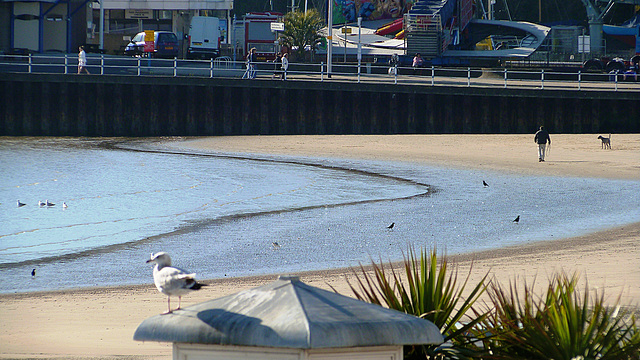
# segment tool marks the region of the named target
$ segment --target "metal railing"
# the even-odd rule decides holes
[[[286,75],[286,80],[327,81],[366,83],[385,83],[397,85],[522,88],[546,90],[551,89],[561,89],[581,91],[640,91],[640,75],[617,73],[610,74],[573,71],[562,72],[540,69],[526,70],[528,69],[439,67],[413,68],[373,63],[365,63],[361,65],[333,63],[331,75],[327,73],[327,66],[323,63],[290,63]],[[245,62],[235,62],[226,57],[209,60],[197,60],[138,58],[92,54],[88,56],[87,67],[92,74],[104,75],[198,77],[242,78],[246,70]],[[9,73],[32,73],[77,74],[77,56],[65,54],[49,56],[45,55],[0,55],[0,72]],[[272,62],[260,62],[255,64],[255,80],[269,80],[283,77],[279,70],[280,64]]]

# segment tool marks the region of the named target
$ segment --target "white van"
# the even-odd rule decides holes
[[[189,35],[189,45],[187,53],[187,59],[205,59],[210,58],[212,59],[218,57],[220,52],[220,36],[219,19],[215,17],[194,16],[191,21]]]

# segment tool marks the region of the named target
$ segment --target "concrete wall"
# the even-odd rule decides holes
[[[547,90],[493,89],[323,82],[185,78],[82,75],[0,74],[0,135],[19,136],[135,136],[275,134],[368,134],[439,133],[532,133],[543,124],[553,133],[640,133],[640,110],[637,92],[587,92]]]

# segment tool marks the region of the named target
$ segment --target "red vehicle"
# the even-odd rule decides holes
[[[278,38],[278,33],[271,30],[271,23],[280,21],[282,17],[282,13],[272,12],[263,12],[259,13],[249,13],[244,16],[244,50],[245,54],[252,48],[256,48],[257,61],[269,61],[274,59],[279,47],[277,42]]]

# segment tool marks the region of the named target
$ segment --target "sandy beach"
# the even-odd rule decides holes
[[[552,148],[546,162],[539,164],[532,135],[398,135],[376,136],[271,136],[198,138],[179,143],[179,147],[238,154],[266,154],[310,157],[400,161],[457,168],[472,168],[523,174],[600,178],[603,182],[611,179],[640,180],[640,134],[613,134],[611,150],[602,150],[596,134],[564,135],[551,134]],[[149,285],[128,286],[0,295],[0,321],[6,330],[0,334],[0,359],[50,358],[103,359],[171,359],[171,345],[163,343],[143,343],[133,341],[133,334],[138,325],[146,318],[166,311],[166,298],[154,288],[149,268]],[[619,297],[622,305],[640,306],[640,223],[573,238],[547,241],[489,251],[448,257],[464,272],[473,263],[471,284],[488,272],[493,280],[506,285],[512,279],[531,281],[536,280],[537,288],[543,288],[549,276],[560,271],[577,272],[592,290],[605,291],[607,303],[614,304]],[[209,286],[183,298],[183,307],[273,281],[277,275],[203,280]],[[349,268],[323,271],[312,271],[299,274],[302,281],[324,289],[335,288],[343,295],[351,295],[345,277],[352,276]],[[615,201],[615,199],[594,199],[594,201]]]

